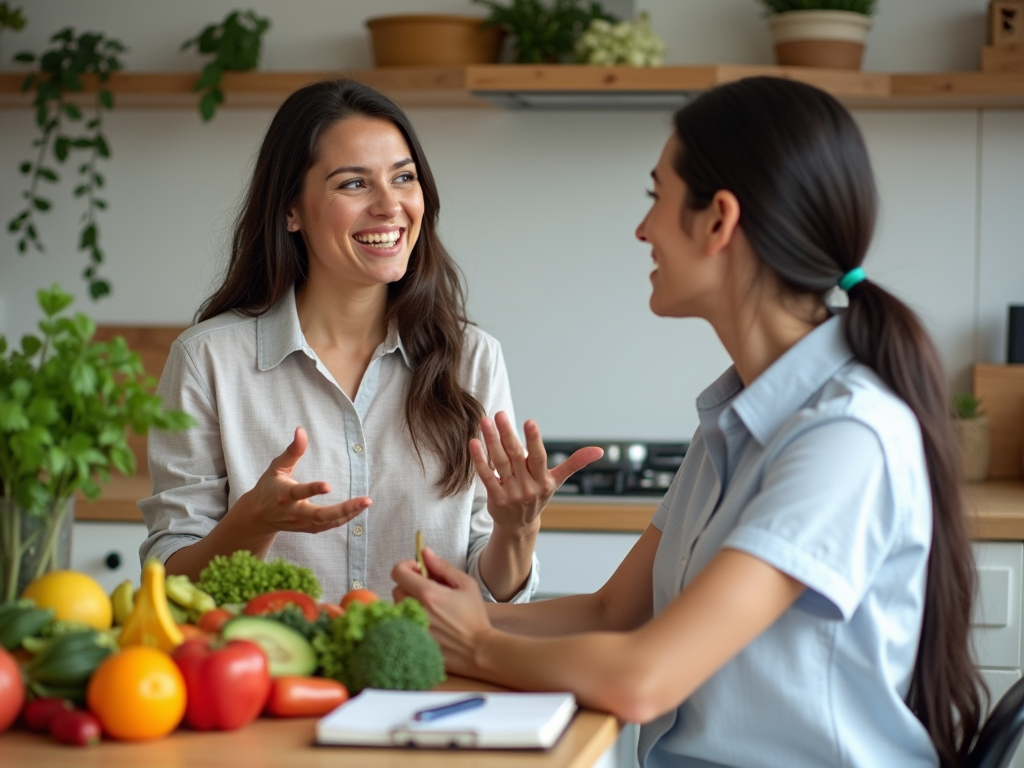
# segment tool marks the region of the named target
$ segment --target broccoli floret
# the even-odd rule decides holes
[[[264,614],[264,618],[270,618],[286,625],[302,634],[307,640],[311,640],[316,635],[320,633],[326,634],[329,630],[331,618],[326,612],[321,611],[316,621],[309,621],[301,608],[293,604],[287,604],[280,611]]]
[[[214,556],[201,573],[196,586],[213,597],[218,605],[229,603],[246,603],[255,596],[277,590],[296,590],[308,594],[317,600],[322,592],[321,587],[311,570],[280,559],[267,563],[254,556],[247,550],[238,550],[228,557],[222,555]]]
[[[405,617],[425,629],[430,625],[425,611],[418,601],[410,597],[396,604],[385,601],[376,601],[369,604],[352,603],[343,615],[331,620],[328,631],[314,635],[312,642],[318,653],[318,660],[325,676],[347,684],[346,669],[349,659],[355,648],[363,639],[370,628],[387,620],[399,617]]]
[[[368,687],[376,688],[406,690],[428,690],[445,679],[443,656],[437,643],[430,635],[427,629],[407,617],[397,617],[379,623],[367,630],[365,637],[353,650],[347,667],[346,684],[350,692],[356,693]]]

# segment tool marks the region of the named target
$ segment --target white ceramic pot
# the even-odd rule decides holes
[[[777,63],[784,66],[808,66],[847,69],[860,69],[863,52],[871,25],[870,17],[860,13],[826,10],[790,11],[769,16],[768,22],[775,47]]]

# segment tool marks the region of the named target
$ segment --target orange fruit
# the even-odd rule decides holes
[[[105,733],[116,739],[125,740],[143,740],[159,738],[168,735],[178,726],[184,716],[186,705],[186,689],[184,679],[178,667],[167,653],[148,646],[130,646],[106,658],[95,671],[89,681],[86,698],[89,710],[100,720]]]
[[[371,590],[364,588],[352,589],[344,595],[340,604],[342,608],[347,609],[352,603],[357,602],[368,604],[378,601],[378,596]]]
[[[113,614],[111,600],[102,586],[90,576],[84,573],[68,570],[56,570],[47,572],[27,585],[22,593],[22,597],[32,599],[39,608],[50,608],[54,610],[54,617],[59,620],[81,622],[101,631],[112,627]]]

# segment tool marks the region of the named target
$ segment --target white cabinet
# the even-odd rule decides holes
[[[974,654],[994,703],[1022,674],[1022,585],[1024,581],[1024,543],[984,541],[973,544],[978,574],[978,594],[972,619],[972,637]],[[1024,749],[1019,749],[1011,763],[1011,768],[1024,768]]]
[[[641,535],[630,532],[582,532],[540,531],[536,548],[540,566],[540,581],[538,591],[538,598],[594,592],[602,586],[612,574]]]
[[[129,578],[137,586],[141,581],[141,565],[139,557],[139,548],[148,533],[143,522],[87,522],[77,521],[73,527],[72,550],[72,569],[87,573],[98,581],[109,593],[121,582]]]

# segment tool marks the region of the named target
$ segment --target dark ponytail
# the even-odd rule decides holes
[[[717,190],[727,189],[739,199],[742,229],[759,257],[793,293],[818,295],[823,303],[844,274],[861,265],[872,237],[878,201],[867,151],[854,119],[833,97],[811,86],[776,78],[745,79],[710,91],[676,113],[675,127],[681,146],[674,168],[687,185],[687,206],[698,211],[708,206]],[[962,766],[978,732],[982,714],[982,682],[970,654],[970,617],[976,578],[963,501],[945,377],[936,348],[916,316],[905,304],[873,282],[863,281],[850,288],[842,322],[847,341],[857,359],[867,365],[912,409],[920,425],[931,488],[933,522],[921,638],[907,703],[927,729],[943,766]]]

